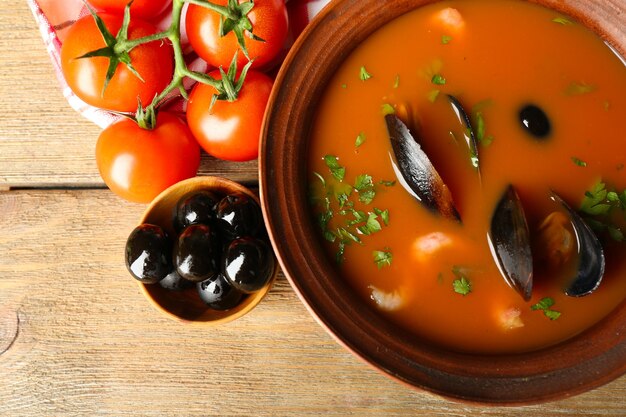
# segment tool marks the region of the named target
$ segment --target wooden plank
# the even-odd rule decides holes
[[[0,53],[3,69],[0,79],[0,187],[32,187],[58,185],[103,186],[94,159],[95,146],[100,129],[71,108],[64,98],[35,21],[25,0],[5,0],[0,11]],[[257,181],[257,161],[245,163],[232,163],[215,159],[204,155],[199,174],[225,176],[238,181]]]
[[[0,339],[0,415],[40,416],[45,415],[176,416],[228,416],[243,415],[266,416],[400,416],[404,415],[427,416],[578,416],[623,415],[626,410],[626,376],[594,391],[563,401],[525,407],[478,407],[452,402],[402,385],[373,370],[342,348],[311,318],[282,275],[265,300],[248,315],[235,322],[213,329],[186,326],[161,317],[145,300],[123,266],[123,250],[126,237],[137,221],[145,206],[123,202],[106,190],[28,190],[0,192]]]

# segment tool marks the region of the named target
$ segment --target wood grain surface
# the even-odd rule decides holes
[[[0,189],[0,278],[0,416],[466,416],[626,416],[626,376],[591,392],[561,401],[523,407],[481,407],[457,403],[405,387],[370,368],[337,344],[310,316],[282,275],[265,300],[250,314],[230,324],[211,330],[188,326],[168,320],[152,309],[124,268],[122,255],[125,240],[146,206],[122,201],[103,188],[92,156],[99,129],[70,109],[62,96],[32,16],[24,0],[5,0],[0,10],[0,54],[3,63],[0,78]],[[202,171],[248,182],[256,181],[256,163],[230,164],[205,158]]]

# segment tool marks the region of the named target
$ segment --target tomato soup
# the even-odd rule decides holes
[[[626,94],[626,69],[623,62],[601,39],[570,17],[528,2],[476,0],[440,2],[421,7],[392,21],[371,35],[345,59],[325,88],[311,131],[309,165],[311,206],[329,257],[336,263],[341,276],[364,300],[395,324],[428,341],[454,350],[484,353],[523,352],[543,348],[575,336],[612,312],[626,297]],[[523,206],[531,242],[534,285],[527,300],[507,282],[490,245],[490,227],[498,203],[509,185],[513,186]],[[429,209],[407,191],[395,169],[385,114],[394,114],[405,123],[449,190],[460,220],[451,219]],[[599,287],[586,296],[567,296],[564,291],[580,264],[559,263],[561,249],[577,260],[576,242],[561,243],[549,218],[555,207],[551,192],[557,194],[592,227],[603,248],[606,265]],[[451,104],[452,97],[462,107],[472,127],[463,129],[462,118]],[[466,146],[470,128],[476,141],[476,153]]]

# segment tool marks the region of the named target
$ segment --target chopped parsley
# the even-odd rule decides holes
[[[361,66],[360,71],[360,77],[361,81],[365,81],[371,78],[373,76],[366,70],[365,66]]]
[[[400,80],[400,76],[398,75],[396,75],[394,81],[393,88],[396,89],[399,87]]]
[[[431,79],[431,82],[436,85],[444,85],[446,84],[446,80],[442,75],[438,74],[434,74]]]
[[[365,224],[356,228],[361,233],[365,235],[370,235],[374,233],[378,232],[382,230],[382,226],[378,220],[378,215],[374,213],[369,213]]]
[[[481,145],[486,146],[490,145],[494,139],[492,135],[485,135],[485,123],[483,115],[481,111],[475,111],[473,114],[473,119],[475,127],[476,139]]]
[[[385,266],[390,266],[392,261],[393,257],[392,253],[389,250],[389,248],[385,248],[385,250],[383,251],[376,250],[372,252],[372,255],[375,263],[379,269],[380,269]]]
[[[386,180],[382,180],[378,183],[380,184],[387,187],[393,186],[397,183],[396,182],[395,180],[391,181]]]
[[[454,266],[452,269],[453,274],[458,278],[454,280],[452,284],[455,292],[464,296],[468,295],[472,290],[471,282],[469,280],[466,275],[465,268],[458,266]]]
[[[477,143],[483,146],[488,146],[492,143],[494,139],[493,135],[487,135],[486,130],[486,126],[484,117],[483,113],[484,109],[492,105],[493,101],[491,99],[487,99],[479,102],[472,107],[471,119],[475,134]]]
[[[367,174],[363,174],[356,177],[354,188],[359,194],[359,201],[365,204],[370,204],[376,195],[373,182],[371,176]]]
[[[587,165],[588,164],[584,161],[578,158],[573,156],[574,157],[571,157],[572,162],[576,165],[582,167],[586,167]]]
[[[538,302],[532,306],[531,305],[531,310],[535,311],[540,310],[538,311],[543,311],[544,315],[551,320],[556,320],[561,316],[561,312],[556,311],[551,309],[551,308],[555,303],[553,299],[549,297],[544,297]]]
[[[343,83],[341,86],[341,88],[346,89],[347,88],[347,84]]]
[[[390,114],[395,114],[395,109],[391,104],[385,103],[382,106],[382,112],[383,116]]]
[[[565,90],[565,95],[571,96],[580,95],[590,93],[596,90],[596,86],[580,82],[571,82]]]
[[[427,95],[427,100],[428,98],[429,102],[434,103],[438,96],[440,92],[440,90],[436,89],[435,90],[431,90]]]
[[[573,23],[572,21],[564,17],[560,16],[552,19],[552,22],[557,23],[563,25],[572,25]]]
[[[365,142],[366,138],[365,134],[362,132],[360,132],[357,137],[355,143],[355,147],[359,147]]]
[[[375,213],[380,216],[383,221],[386,227],[389,223],[389,213],[388,209],[383,210],[377,209],[379,208],[374,208],[374,213]]]
[[[471,291],[471,284],[467,278],[463,277],[460,278],[453,281],[453,287],[455,292],[464,296],[468,295]]]
[[[316,171],[312,173],[322,186],[325,193],[321,196],[315,195],[313,188],[317,181],[311,184],[312,195],[310,201],[316,212],[316,218],[324,239],[337,247],[336,260],[340,265],[345,259],[345,252],[347,247],[353,244],[364,245],[363,238],[379,232],[389,224],[389,213],[388,209],[373,208],[369,210],[358,210],[355,206],[356,199],[364,204],[369,204],[373,201],[376,194],[374,180],[369,174],[363,174],[356,177],[354,186],[342,181],[345,177],[345,169],[339,165],[337,157],[333,155],[325,155],[324,160],[329,168],[332,176],[325,177]]]
[[[341,166],[338,162],[338,158],[333,155],[327,155],[323,158],[332,175],[339,181],[343,181],[345,174],[345,168]]]
[[[450,36],[444,35],[443,34],[441,38],[441,42],[443,45],[447,45],[452,39],[452,37]]]
[[[612,218],[613,212],[621,212],[625,220],[626,218],[626,190],[619,191],[615,190],[608,190],[605,183],[600,181],[590,190],[585,192],[585,195],[580,207],[580,211],[585,215],[585,220],[592,229],[598,233],[605,232],[614,240],[620,242],[626,242],[625,234],[621,227],[615,224]]]

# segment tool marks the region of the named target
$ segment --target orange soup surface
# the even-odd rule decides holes
[[[313,212],[328,253],[342,276],[363,299],[392,322],[433,343],[461,351],[493,353],[530,351],[554,344],[579,334],[612,312],[626,297],[626,136],[626,70],[622,61],[601,39],[568,16],[524,1],[446,1],[421,7],[394,20],[369,37],[347,57],[328,84],[320,102],[311,132],[309,170]],[[588,295],[575,298],[564,293],[577,265],[560,264],[551,248],[551,230],[543,224],[555,207],[549,197],[552,190],[593,226],[605,251],[606,269],[598,289]],[[507,283],[496,262],[488,238],[493,212],[508,185],[513,185],[523,203],[532,244],[533,268],[532,296],[528,302]],[[461,221],[449,220],[428,209],[404,188],[393,169],[389,136],[384,114],[395,113],[409,128],[449,189]],[[451,108],[449,95],[455,97],[468,115],[477,141],[479,168],[475,168],[465,139],[468,134]],[[539,109],[549,122],[547,127],[526,119],[519,113],[528,108]],[[599,204],[599,212],[587,213],[580,208]]]

